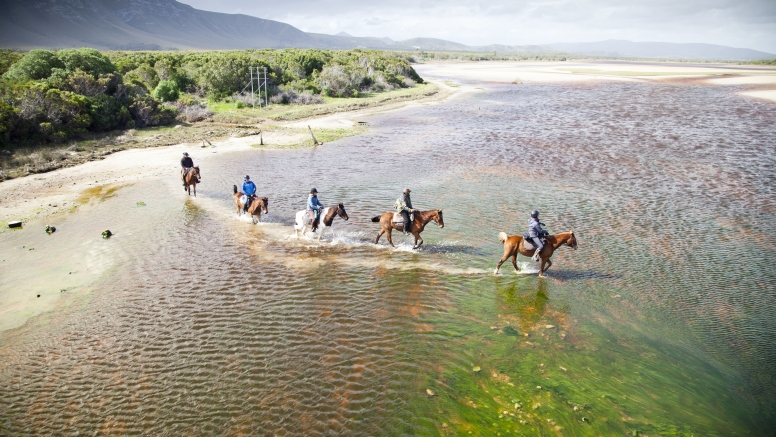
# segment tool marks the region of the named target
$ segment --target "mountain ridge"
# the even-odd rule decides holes
[[[270,48],[371,49],[445,51],[483,53],[491,52],[536,55],[568,53],[582,55],[616,57],[693,59],[702,60],[752,60],[776,58],[776,55],[755,50],[707,44],[691,44],[610,40],[587,43],[562,43],[518,46],[494,44],[483,46],[472,46],[436,38],[421,37],[398,41],[383,37],[355,37],[344,32],[334,35],[304,32],[286,23],[240,14],[229,14],[199,10],[175,0],[0,0],[0,47],[22,50],[41,48],[64,48],[91,47],[102,50],[158,50],[190,49],[194,50]]]

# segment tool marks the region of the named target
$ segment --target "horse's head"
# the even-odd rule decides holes
[[[343,204],[339,202],[338,207],[337,214],[343,219],[347,221],[349,218]]]
[[[444,228],[444,224],[442,211],[441,209],[439,210],[434,211],[434,216],[433,214],[432,219],[440,228]]]
[[[268,210],[268,198],[266,197],[262,197],[261,199],[260,197],[262,211],[265,215],[269,213]]]
[[[572,229],[569,233],[570,235],[565,244],[572,248],[572,249],[576,250],[578,246],[576,238],[573,230]]]
[[[200,170],[201,169],[197,166],[193,167],[193,168],[195,171],[197,176],[200,177],[201,177]]]

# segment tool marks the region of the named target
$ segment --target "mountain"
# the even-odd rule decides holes
[[[318,47],[315,39],[298,29],[285,23],[243,15],[226,14],[202,11],[173,0],[0,0],[0,46],[16,49],[90,47],[101,49],[158,49],[167,48],[190,49],[238,49],[262,47]]]
[[[704,60],[755,60],[776,58],[776,55],[751,49],[730,47],[718,45],[699,43],[635,42],[624,40],[608,40],[599,42],[577,43],[564,43],[550,44],[549,46],[562,52],[597,56],[618,57],[657,58],[689,59]]]
[[[492,52],[536,55],[566,53],[613,57],[749,60],[776,58],[776,55],[754,50],[706,44],[682,44],[612,40],[589,43],[561,43],[549,45],[514,46],[501,45],[471,46],[435,38],[414,38],[401,41],[375,37],[355,37],[343,32],[333,35],[304,32],[288,24],[245,15],[210,12],[197,9],[174,0],[0,0],[0,48],[18,49],[91,47],[104,50],[217,49],[282,48],[289,47],[339,49],[365,48],[369,49],[474,52],[485,53]]]

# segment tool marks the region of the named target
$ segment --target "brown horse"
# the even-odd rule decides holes
[[[543,277],[545,271],[551,267],[552,263],[550,259],[554,252],[561,246],[565,244],[575,250],[577,249],[577,242],[573,231],[547,236],[546,241],[547,241],[539,255],[541,260],[539,277]],[[536,249],[526,250],[524,246],[524,237],[517,235],[513,236],[509,236],[504,232],[500,232],[498,237],[504,246],[504,254],[493,274],[497,274],[502,264],[510,257],[512,257],[512,263],[515,271],[519,271],[516,262],[516,257],[518,253],[528,257],[532,257]]]
[[[185,175],[183,178],[184,180],[184,188],[190,196],[192,193],[192,187],[195,198],[196,196],[196,185],[201,177],[200,170],[198,166],[191,168]]]
[[[262,210],[264,214],[268,214],[268,197],[254,197],[249,202],[247,210],[254,224],[261,221]],[[238,190],[236,184],[232,187],[234,191],[233,198],[236,208],[238,216],[240,216],[244,210],[244,206],[241,200],[243,193]],[[253,217],[259,218],[257,220]]]
[[[414,213],[415,217],[411,226],[410,231],[415,238],[415,243],[412,249],[417,249],[423,244],[423,240],[420,236],[428,222],[434,221],[440,228],[444,228],[444,224],[442,210],[423,211]],[[392,220],[394,215],[393,211],[371,218],[372,222],[381,223],[381,229],[374,242],[376,245],[383,234],[387,233],[387,238],[391,246],[395,247],[392,241],[392,230],[403,231],[403,226],[393,224]]]

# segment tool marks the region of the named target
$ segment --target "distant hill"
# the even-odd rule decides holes
[[[689,59],[704,60],[755,60],[776,58],[776,55],[751,49],[730,47],[718,45],[699,43],[635,42],[624,40],[608,40],[599,42],[577,43],[564,43],[550,44],[549,46],[562,52],[597,56],[618,57],[657,58]]]
[[[304,32],[288,24],[245,15],[217,13],[199,10],[174,0],[0,0],[0,48],[18,49],[91,47],[103,50],[219,49],[274,48],[297,47],[301,48],[410,50],[539,55],[566,53],[613,57],[737,60],[754,60],[776,58],[776,55],[758,51],[707,44],[685,44],[636,42],[612,40],[589,43],[563,43],[547,45],[513,46],[502,45],[470,46],[455,42],[432,38],[414,38],[402,41],[375,37],[355,37],[343,32],[333,35]]]
[[[0,0],[0,46],[16,49],[89,47],[100,49],[238,49],[262,47],[317,47],[316,41],[306,33],[288,24],[244,15],[226,14],[202,11],[172,0]]]

